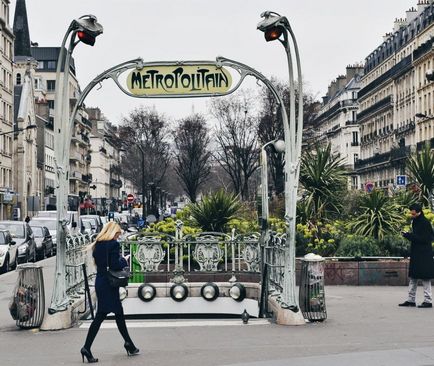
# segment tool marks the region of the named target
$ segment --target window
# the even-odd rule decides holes
[[[36,69],[40,69],[39,70],[44,68],[44,61],[38,61],[38,65],[37,65]]]
[[[356,131],[352,132],[352,140],[353,138],[352,144],[353,146],[357,146],[358,144],[358,133],[359,132]]]
[[[56,69],[57,62],[55,61],[48,61],[47,64],[47,68],[50,69]]]
[[[19,73],[17,73],[16,78],[16,85],[21,85],[21,74]]]
[[[48,105],[49,109],[54,109],[54,100],[48,100]]]
[[[359,154],[354,154],[354,165],[359,159]]]
[[[55,86],[56,81],[54,80],[47,80],[47,90],[50,91],[55,91],[55,88],[56,84]]]

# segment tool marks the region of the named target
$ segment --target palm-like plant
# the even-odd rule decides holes
[[[417,154],[410,157],[407,162],[407,168],[409,172],[411,178],[419,184],[420,188],[420,195],[419,197],[424,206],[430,206],[430,199],[432,196],[434,188],[434,154],[431,150],[429,144],[425,144],[425,145],[421,152]]]
[[[190,205],[191,215],[199,226],[205,231],[224,232],[226,225],[236,214],[241,209],[241,204],[237,196],[227,193],[222,190],[220,190],[210,195],[204,196],[200,202]]]
[[[396,233],[403,223],[403,216],[399,211],[398,206],[394,203],[392,199],[387,196],[381,190],[375,190],[362,197],[360,208],[362,212],[351,224],[351,228],[356,235],[370,236],[376,239],[383,239],[385,235]]]
[[[340,212],[342,195],[346,188],[346,184],[347,180],[344,165],[344,160],[337,155],[334,155],[331,150],[331,144],[326,147],[316,147],[315,151],[310,151],[303,155],[301,159],[300,181],[307,194],[304,204],[306,205],[305,209],[311,213],[311,219],[318,220]]]

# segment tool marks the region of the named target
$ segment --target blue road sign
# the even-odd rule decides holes
[[[407,176],[405,175],[397,175],[396,178],[396,185],[399,186],[406,186],[407,184]]]

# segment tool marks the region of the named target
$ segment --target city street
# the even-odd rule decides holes
[[[328,320],[323,323],[314,323],[299,327],[278,326],[263,319],[252,319],[247,326],[238,319],[177,319],[127,320],[131,335],[141,351],[140,356],[126,357],[122,340],[112,320],[104,322],[91,350],[101,363],[108,365],[220,365],[288,365],[311,365],[430,365],[434,364],[434,322],[433,309],[400,308],[396,305],[406,298],[406,287],[360,287],[330,286],[326,288]],[[52,332],[18,329],[9,315],[7,304],[13,287],[16,271],[1,276],[3,283],[0,301],[0,351],[2,365],[71,365],[81,363],[80,349],[84,341],[89,324],[88,320],[71,329]],[[54,257],[40,262],[44,267],[44,275],[49,289],[48,273],[53,273]],[[422,292],[419,287],[419,300]]]

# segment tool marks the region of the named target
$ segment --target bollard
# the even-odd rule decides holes
[[[304,318],[310,321],[324,321],[327,317],[324,287],[324,260],[321,256],[310,253],[305,256],[302,261],[299,295],[299,302]]]
[[[9,305],[9,309],[13,319],[16,320],[16,325],[21,328],[31,328],[40,327],[44,318],[45,308],[45,296],[42,267],[34,264],[25,264],[17,266],[18,277],[12,298]]]

